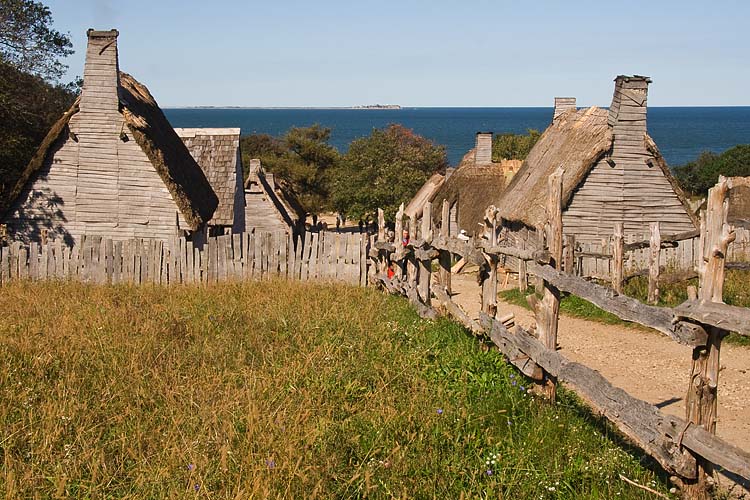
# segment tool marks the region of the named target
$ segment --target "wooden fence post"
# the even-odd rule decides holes
[[[575,235],[567,235],[564,237],[565,243],[563,249],[563,268],[565,273],[572,275],[574,274],[575,250]]]
[[[451,253],[441,249],[439,258],[440,270],[440,282],[444,289],[447,297],[451,297]],[[443,199],[440,232],[440,237],[446,240],[450,237],[450,207],[447,199]]]
[[[650,241],[649,264],[648,298],[648,302],[652,304],[657,304],[659,297],[659,272],[661,239],[659,222],[652,222],[650,225]]]
[[[704,262],[699,299],[706,302],[722,302],[725,258],[728,246],[735,238],[735,233],[727,223],[728,209],[727,197],[729,186],[726,178],[720,175],[718,184],[709,190],[707,204],[701,236],[703,247],[701,252]],[[728,333],[718,327],[707,327],[708,338],[706,346],[697,346],[693,350],[690,380],[686,402],[687,418],[689,423],[700,425],[712,433],[716,433],[717,395],[721,340]],[[714,471],[711,463],[697,456],[697,479],[686,483],[683,490],[688,498],[709,498],[709,484],[707,478]]]
[[[495,317],[497,312],[497,256],[483,253],[488,269],[488,274],[482,282],[482,310],[490,316]],[[493,247],[497,245],[496,219],[497,213],[497,209],[493,206],[489,206],[485,213],[485,223],[486,231],[490,231],[490,243]]]
[[[431,290],[430,290],[432,270],[431,269],[431,259],[420,259],[418,262],[418,281],[419,279],[418,292],[421,299],[426,305],[431,305]],[[422,239],[425,243],[424,248],[427,248],[428,244],[432,242],[432,227],[431,202],[426,202],[423,211],[421,233],[422,231]]]
[[[535,313],[537,328],[537,336],[546,348],[554,352],[557,345],[557,336],[560,296],[560,291],[549,283],[542,279],[542,284],[544,292],[542,300],[538,300],[535,294],[531,296],[530,304]],[[548,187],[549,193],[547,207],[548,226],[549,230],[547,241],[551,260],[550,265],[559,270],[561,265],[562,253],[562,182],[564,170],[560,166],[548,179]],[[546,373],[544,389],[545,394],[550,400],[554,400],[556,395],[555,378]]]
[[[403,230],[404,204],[399,205],[399,209],[396,214],[395,225],[395,232],[394,241],[395,251],[391,258],[394,263],[398,262],[395,271],[395,277],[399,278],[399,279],[403,277],[403,268],[400,262],[404,255],[404,249],[402,244]]]
[[[527,263],[524,259],[518,258],[518,283],[520,293],[526,293],[528,286]],[[519,241],[519,247],[522,251],[526,249],[526,237],[525,237]]]
[[[414,255],[415,254],[411,253],[407,260],[407,280],[410,285],[416,286],[417,282],[417,269]],[[409,240],[411,244],[415,241],[417,230],[416,220],[409,216],[408,222]]]
[[[612,289],[618,294],[623,294],[624,266],[624,226],[623,222],[616,222],[614,225],[614,229],[612,245],[612,253],[613,257],[612,262],[612,271],[611,275],[612,279]]]

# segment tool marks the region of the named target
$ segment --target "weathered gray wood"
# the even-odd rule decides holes
[[[311,249],[309,271],[309,275],[308,279],[312,280],[319,278],[319,267],[318,263],[319,255],[319,248],[320,240],[319,233],[313,233],[311,236]]]
[[[650,223],[650,240],[649,263],[648,302],[652,304],[657,304],[659,297],[659,268],[661,241],[660,234],[659,222]]]
[[[622,222],[616,222],[614,225],[613,244],[612,281],[612,289],[618,294],[623,294],[624,268],[624,226]]]
[[[733,306],[717,302],[693,301],[686,301],[673,309],[674,316],[678,319],[686,318],[706,325],[713,326],[729,332],[734,332],[744,336],[750,336],[750,309],[742,307]]]
[[[35,242],[31,242],[29,245],[29,279],[33,281],[38,280],[39,256],[39,245]]]
[[[447,296],[450,296],[451,292],[451,253],[443,249],[440,253],[439,261],[440,269],[439,280],[441,285],[446,292]],[[450,206],[448,200],[444,198],[442,205],[441,219],[439,235],[441,239],[447,240],[450,236]]]
[[[430,258],[423,258],[418,261],[418,287],[417,291],[421,301],[426,305],[431,305],[431,281],[432,271]],[[425,247],[432,240],[433,234],[432,226],[431,203],[426,201],[423,209],[422,226],[422,239],[425,243]],[[437,251],[432,258],[438,257]]]
[[[700,236],[700,230],[691,230],[680,233],[667,235],[663,235],[661,238],[661,244],[662,248],[666,248],[674,246],[678,242],[693,239]],[[624,251],[627,252],[650,247],[650,239],[648,240],[642,240],[629,243],[624,245]]]
[[[105,241],[105,251],[104,253],[106,262],[105,263],[105,282],[112,283],[114,282],[114,244],[111,238],[107,238]]]
[[[112,283],[117,284],[121,283],[122,279],[123,263],[123,241],[115,241],[113,248],[113,254]]]
[[[595,284],[579,277],[566,275],[547,265],[542,266],[535,264],[531,267],[530,272],[541,277],[560,290],[576,295],[619,317],[624,320],[640,324],[652,328],[665,334],[682,344],[691,346],[704,345],[707,338],[705,331],[698,326],[685,322],[673,323],[673,314],[671,309],[646,305],[635,299],[617,294],[612,289]]]

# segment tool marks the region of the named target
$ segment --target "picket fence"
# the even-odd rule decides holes
[[[187,283],[215,283],[221,281],[278,278],[297,280],[328,280],[366,286],[368,240],[366,235],[325,232],[315,233],[308,232],[296,239],[284,232],[251,232],[210,237],[201,247],[183,238],[174,238],[167,241],[135,239],[119,241],[99,236],[82,237],[75,245],[66,245],[59,239],[41,244],[15,241],[0,249],[0,284],[16,279],[36,280],[61,279],[97,283],[157,283],[164,284]]]

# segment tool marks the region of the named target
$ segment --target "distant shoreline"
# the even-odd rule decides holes
[[[271,107],[225,106],[163,106],[163,109],[193,109],[208,110],[212,109],[223,110],[229,109],[252,110],[400,110],[405,109],[399,105],[366,105],[364,106],[348,106],[312,107],[277,106]]]
[[[379,107],[381,108],[358,106],[312,106],[308,107],[290,106],[161,106],[162,109],[176,109],[183,110],[187,109],[196,110],[240,110],[397,110],[432,109],[553,109],[553,106],[440,106],[403,106],[399,105],[399,107]],[[680,106],[649,106],[649,108],[670,109],[703,108],[750,108],[750,105],[682,105]],[[597,106],[603,109],[608,109],[608,106]]]

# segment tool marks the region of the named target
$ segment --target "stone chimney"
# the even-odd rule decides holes
[[[615,136],[615,143],[619,140],[633,140],[642,142],[647,129],[646,123],[647,113],[647,102],[648,86],[651,81],[650,77],[640,76],[626,76],[620,75],[615,80],[615,88],[612,103],[609,110],[608,123],[613,129]]]
[[[554,102],[554,106],[553,123],[557,120],[560,115],[567,111],[571,109],[576,110],[576,97],[555,97]]]
[[[479,132],[476,134],[475,153],[475,165],[486,165],[492,163],[492,146],[493,132]]]
[[[84,72],[84,81],[80,103],[81,112],[119,111],[118,89],[119,83],[119,69],[117,47],[118,31],[113,29],[108,31],[97,31],[90,28],[87,32],[88,42]]]

